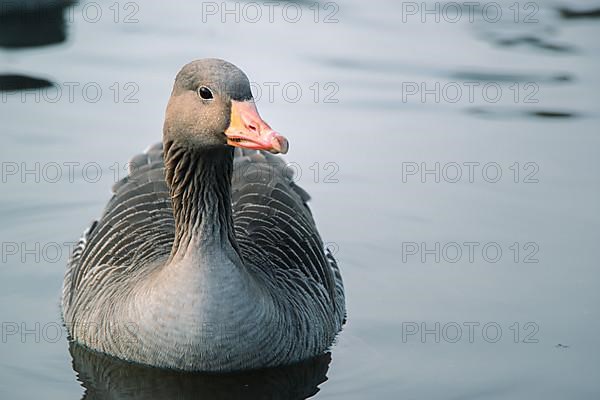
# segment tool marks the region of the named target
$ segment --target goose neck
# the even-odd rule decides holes
[[[164,156],[165,160],[165,175],[170,191],[175,222],[175,238],[171,253],[171,259],[184,255],[190,251],[190,247],[198,247],[200,251],[213,251],[217,248],[226,249],[232,249],[238,253],[234,232],[231,202],[231,181],[233,165],[233,149],[227,146],[203,148],[192,148],[178,145],[172,142],[165,144]]]

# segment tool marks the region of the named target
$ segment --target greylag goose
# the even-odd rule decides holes
[[[133,158],[128,176],[114,185],[113,194],[101,218],[88,228],[71,255],[65,276],[62,297],[62,314],[71,340],[99,352],[137,363],[180,370],[222,372],[285,365],[321,354],[331,346],[345,319],[344,291],[339,269],[331,253],[325,249],[307,204],[308,194],[296,184],[284,161],[274,154],[287,152],[288,141],[269,127],[257,113],[247,76],[234,65],[219,59],[205,59],[189,63],[177,74],[166,112],[162,143]]]

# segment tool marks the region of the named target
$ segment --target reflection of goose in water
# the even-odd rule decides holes
[[[160,369],[132,364],[88,350],[72,342],[69,349],[73,359],[73,366],[85,391],[82,398],[86,400],[99,399],[193,399],[202,398],[218,400],[253,399],[279,399],[286,400],[305,399],[314,395],[319,391],[318,385],[326,381],[326,376],[331,358],[329,353],[324,354],[297,364],[283,367],[229,374],[209,374],[187,373]]]

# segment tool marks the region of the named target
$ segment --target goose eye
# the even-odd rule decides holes
[[[198,93],[201,98],[207,100],[213,99],[213,95],[212,91],[208,88],[204,86],[200,86],[198,90]]]

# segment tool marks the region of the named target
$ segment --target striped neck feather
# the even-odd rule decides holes
[[[173,142],[166,142],[164,148],[165,170],[166,181],[170,189],[175,223],[175,238],[172,249],[170,259],[183,255],[190,250],[190,246],[199,246],[199,251],[214,249],[216,245],[222,248],[230,247],[239,254],[234,232],[231,202],[231,181],[233,165],[233,148],[225,146],[202,148],[192,148],[181,146]]]

